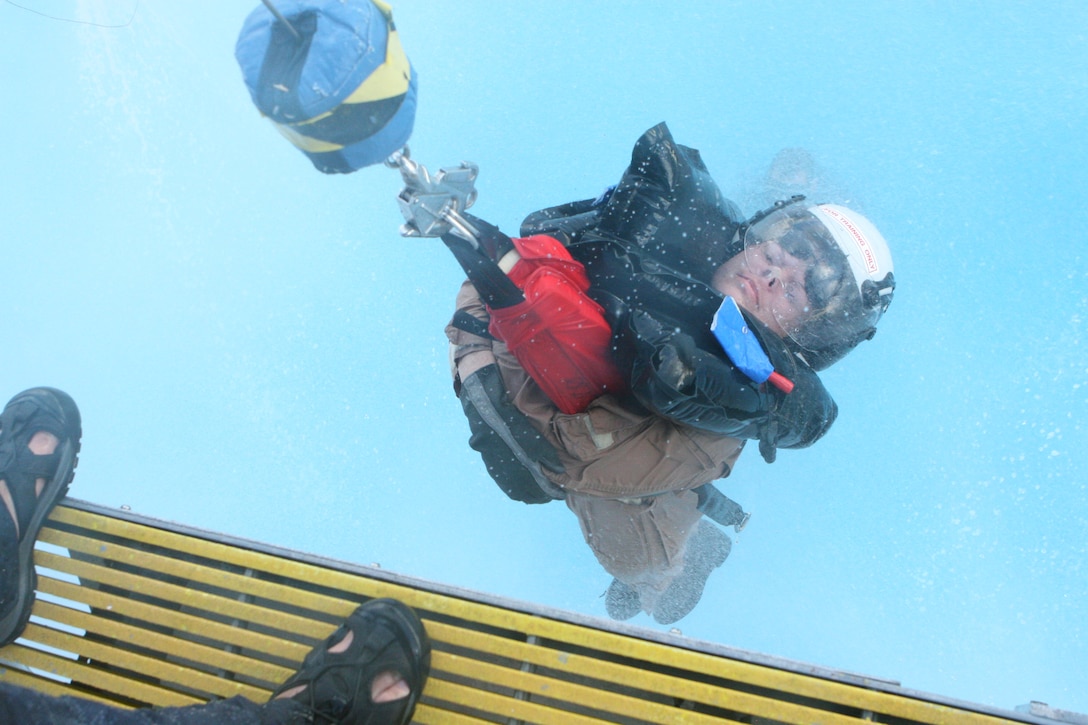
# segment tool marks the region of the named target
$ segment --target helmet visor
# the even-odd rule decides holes
[[[748,310],[775,331],[787,336],[805,350],[818,351],[849,342],[852,346],[860,334],[874,326],[880,315],[880,310],[867,310],[863,303],[860,288],[845,254],[823,221],[811,212],[812,205],[793,203],[779,208],[755,222],[744,231],[742,241],[747,273],[757,287],[759,312]]]

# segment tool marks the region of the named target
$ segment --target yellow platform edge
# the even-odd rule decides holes
[[[72,694],[126,707],[194,704],[213,698],[241,695],[261,702],[314,645],[360,602],[387,595],[403,600],[418,611],[434,643],[432,672],[414,721],[424,723],[525,722],[558,723],[782,723],[842,725],[857,722],[993,725],[1010,722],[1052,724],[1052,720],[905,689],[895,682],[803,663],[470,590],[212,532],[69,498],[56,508],[42,532],[36,558],[39,582],[31,623],[20,640],[0,650],[0,679],[54,694]]]

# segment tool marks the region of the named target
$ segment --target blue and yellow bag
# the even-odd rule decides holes
[[[382,161],[404,146],[412,131],[415,113],[417,78],[404,51],[392,19],[391,7],[380,0],[278,0],[275,7],[282,19],[262,5],[247,17],[237,41],[235,55],[254,103],[287,139],[304,153],[324,173],[348,173]]]

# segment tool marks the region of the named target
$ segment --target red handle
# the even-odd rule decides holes
[[[776,371],[770,374],[768,381],[773,385],[788,395],[793,390],[794,384],[788,379]]]

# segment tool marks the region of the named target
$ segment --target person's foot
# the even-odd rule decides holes
[[[430,664],[430,641],[417,615],[406,605],[391,599],[377,599],[360,606],[332,635],[305,658],[299,671],[276,690],[273,699],[289,698],[304,705],[313,721],[346,724],[400,724],[409,722],[429,672]]]
[[[21,393],[10,400],[0,415],[0,500],[4,505],[0,512],[0,647],[10,642],[21,634],[29,618],[37,580],[33,562],[34,543],[45,520],[58,501],[65,495],[74,475],[81,439],[81,421],[78,409],[71,397],[61,391],[50,388],[34,388]]]
[[[693,610],[701,598],[707,580],[711,572],[723,564],[731,551],[731,539],[716,526],[702,519],[696,531],[688,541],[684,562],[684,569],[668,587],[654,606],[653,617],[660,624],[672,624],[684,617]]]
[[[624,621],[632,618],[641,611],[641,599],[639,594],[635,589],[618,579],[614,578],[605,595],[605,604],[607,613],[612,620]]]
[[[410,688],[407,682],[397,672],[390,670],[382,672],[375,676],[371,683],[370,692],[370,697],[373,702],[378,704],[394,701],[406,697],[410,694]],[[328,648],[327,652],[331,654],[339,654],[347,651],[354,640],[354,633],[349,629],[346,635],[336,644]],[[278,693],[274,699],[284,699],[293,698],[303,692],[308,685],[301,684]]]

